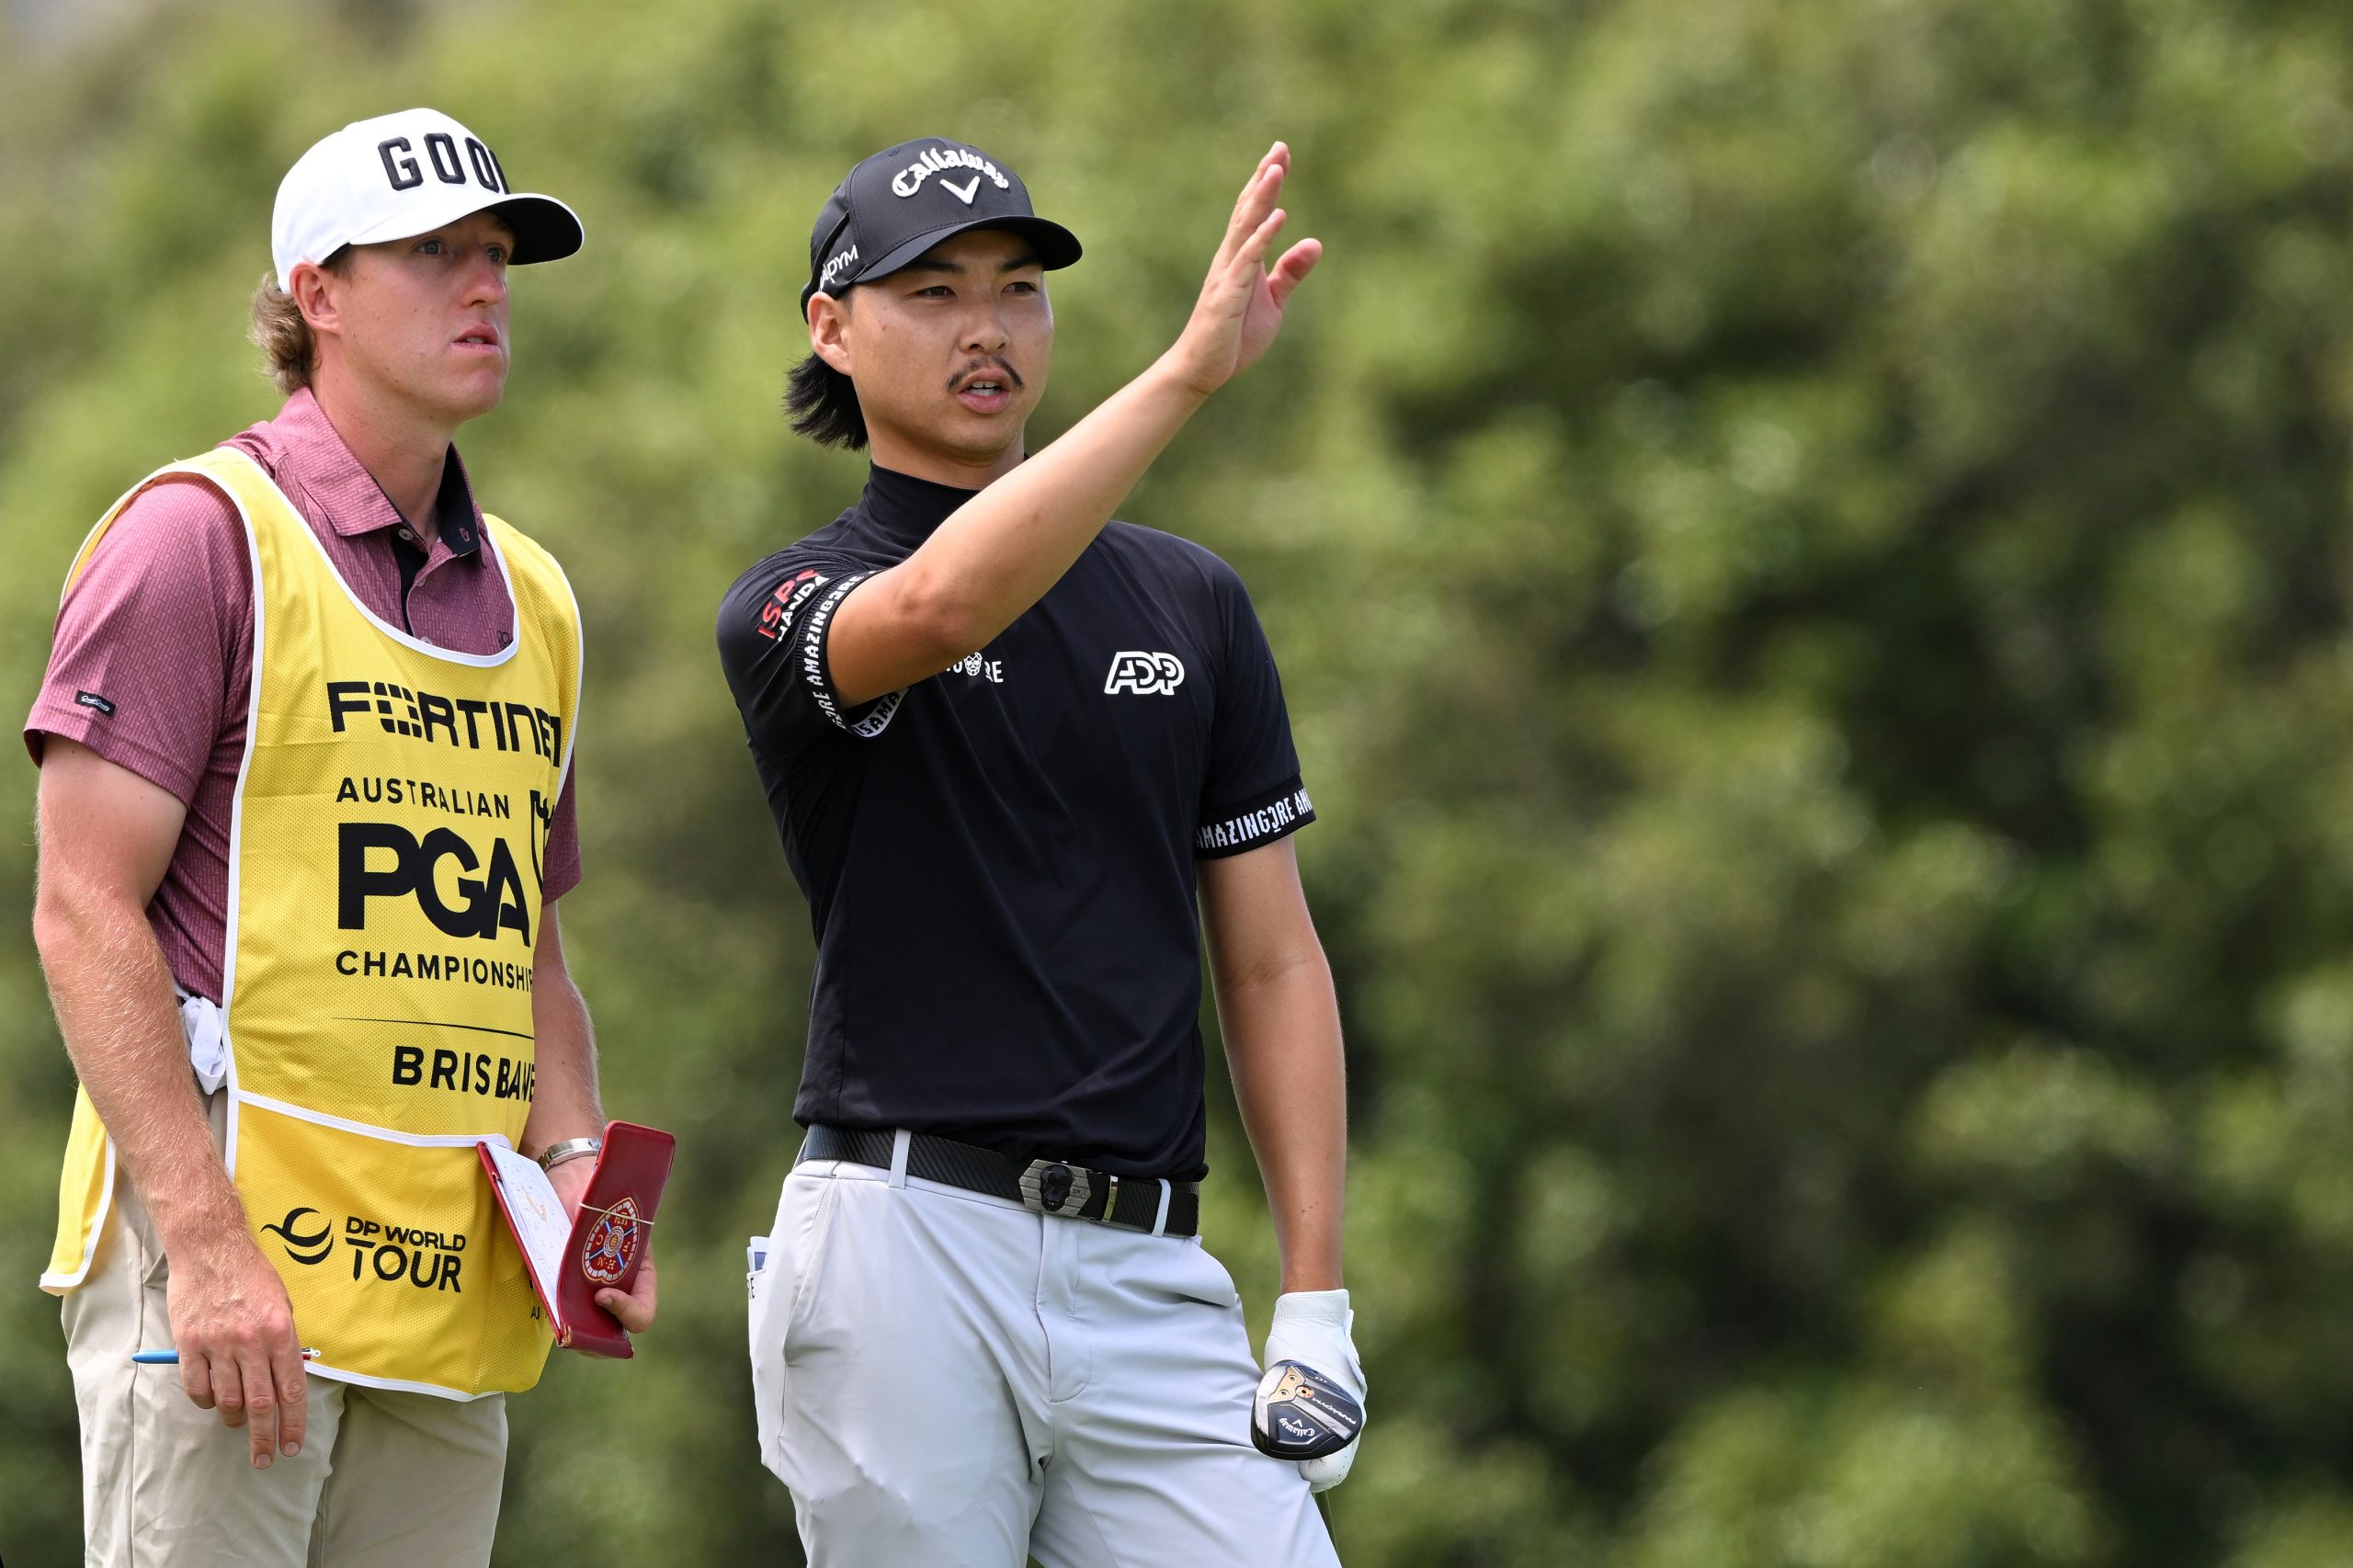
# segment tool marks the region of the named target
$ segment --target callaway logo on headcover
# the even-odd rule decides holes
[[[915,197],[927,176],[958,168],[970,168],[979,172],[961,187],[943,177],[941,187],[968,206],[976,199],[979,176],[986,176],[998,189],[1009,188],[1009,181],[992,162],[967,149],[957,147],[926,147],[892,178],[891,188],[901,199]]]

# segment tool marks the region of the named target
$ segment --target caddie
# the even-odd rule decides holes
[[[1110,514],[1202,402],[1267,351],[1321,247],[1308,239],[1270,258],[1290,153],[1271,148],[1240,195],[1188,325],[1155,364],[1034,456],[1025,428],[1048,380],[1054,335],[1045,275],[1080,258],[1074,235],[1035,213],[1023,181],[979,148],[927,137],[861,160],[825,203],[812,233],[802,302],[813,351],[790,379],[796,430],[873,456],[863,495],[841,517],[752,566],[723,599],[718,648],[791,870],[810,905],[819,953],[795,1117],[807,1130],[754,1280],[749,1347],[762,1458],[789,1485],[812,1567],[1053,1568],[1327,1567],[1335,1552],[1310,1494],[1344,1477],[1357,1449],[1294,1460],[1253,1448],[1254,1364],[1233,1278],[1199,1237],[1206,1155],[1200,955],[1205,938],[1234,1088],[1267,1189],[1283,1270],[1266,1358],[1305,1363],[1359,1401],[1365,1392],[1341,1271],[1345,1105],[1340,1021],[1290,837],[1313,818],[1269,645],[1237,574],[1205,548]]]
[[[580,878],[571,778],[583,670],[579,610],[552,555],[477,505],[453,432],[499,404],[510,361],[508,267],[573,255],[583,229],[563,202],[514,191],[490,146],[447,115],[421,108],[350,124],[311,147],[280,183],[252,332],[286,401],[276,417],[142,480],[98,521],[71,564],[45,679],[24,728],[40,776],[36,936],[60,1029],[80,1078],[45,1289],[59,1293],[81,1424],[87,1562],[101,1564],[464,1564],[489,1561],[507,1441],[504,1393],[533,1385],[551,1345],[513,1243],[501,1230],[473,1144],[499,1139],[544,1163],[560,1195],[576,1206],[602,1127],[589,1014],[564,965],[556,905]],[[652,1322],[656,1292],[649,1267],[631,1294],[598,1298],[633,1330]],[[138,1351],[177,1351],[177,1367],[132,1364]]]

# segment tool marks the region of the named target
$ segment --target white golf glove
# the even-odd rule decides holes
[[[1263,1366],[1285,1360],[1300,1361],[1330,1378],[1362,1403],[1367,1391],[1363,1370],[1351,1336],[1353,1315],[1346,1289],[1323,1291],[1285,1293],[1278,1297],[1264,1348]],[[1300,1469],[1313,1492],[1324,1492],[1347,1479],[1361,1440],[1361,1435],[1344,1448],[1320,1459],[1300,1461]]]

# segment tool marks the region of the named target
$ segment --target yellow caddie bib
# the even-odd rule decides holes
[[[229,1163],[256,1241],[286,1281],[301,1342],[320,1348],[319,1375],[461,1397],[532,1386],[552,1341],[472,1147],[479,1138],[518,1142],[532,1102],[535,1063],[531,991],[547,831],[570,758],[582,666],[578,610],[553,558],[495,517],[484,528],[513,595],[516,633],[499,654],[474,657],[429,647],[372,616],[353,597],[301,516],[251,460],[224,448],[159,472],[108,511],[76,558],[76,576],[116,516],[147,484],[176,473],[201,476],[235,502],[246,524],[255,577],[254,673],[246,756],[237,784],[223,983]],[[81,1279],[115,1179],[110,1147],[85,1095],[78,1096],[48,1288],[68,1290]]]

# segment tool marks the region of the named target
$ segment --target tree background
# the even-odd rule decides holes
[[[1090,253],[1051,285],[1063,333],[1045,437],[1137,370],[1179,325],[1237,183],[1278,134],[1297,148],[1293,229],[1330,246],[1275,355],[1204,411],[1122,510],[1214,547],[1248,580],[1279,653],[1320,823],[1299,844],[1351,1031],[1350,1268],[1374,1425],[1332,1517],[1354,1566],[2315,1568],[2353,1559],[2353,569],[2346,546],[2353,395],[2353,18],[2314,0],[1206,0],[1195,6],[347,1],[102,7],[74,27],[18,5],[0,37],[0,692],[30,702],[72,545],[126,485],[275,409],[242,335],[278,176],[310,141],[350,119],[428,101],[482,131],[521,187],[563,195],[587,222],[579,259],[517,274],[508,404],[462,438],[486,499],[561,553],[588,617],[589,692],[579,756],[587,881],[564,904],[568,950],[597,1016],[610,1110],[678,1132],[662,1324],[631,1365],[561,1364],[515,1410],[500,1562],[796,1562],[788,1495],[755,1463],[739,1263],[786,1167],[810,945],[710,649],[715,600],[741,567],[847,505],[863,465],[790,439],[777,409],[813,210],[858,155],[934,131],[1008,159]],[[71,1561],[79,1529],[74,1415],[52,1300],[36,1291],[72,1086],[28,940],[33,768],[0,768],[0,1552],[26,1565]],[[1247,1144],[1217,1078],[1207,1222],[1262,1332],[1277,1274]]]

